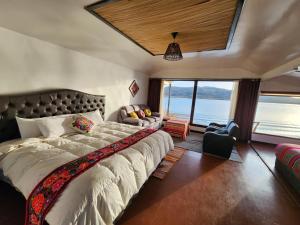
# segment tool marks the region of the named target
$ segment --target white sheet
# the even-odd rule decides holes
[[[157,131],[149,136],[128,148],[108,158],[101,161],[95,166],[74,180],[70,183],[46,217],[47,222],[51,225],[69,225],[73,224],[84,225],[108,225],[112,224],[116,217],[124,210],[132,196],[138,192],[141,187],[151,174],[168,151],[174,148],[173,141],[169,134],[162,131]],[[98,126],[89,134],[77,134],[72,136],[56,138],[33,138],[22,140],[12,141],[0,144],[0,150],[5,156],[0,162],[0,169],[2,169],[5,176],[9,178],[14,186],[27,198],[37,183],[53,170],[59,166],[76,158],[98,149],[106,146],[136,132],[143,128],[112,122],[106,122]]]

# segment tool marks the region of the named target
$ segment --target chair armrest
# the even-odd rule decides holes
[[[212,126],[208,126],[207,128],[206,126],[205,132],[213,132],[220,128],[221,127]]]
[[[161,114],[158,112],[152,112],[152,116],[159,117],[161,117]]]
[[[129,117],[127,119],[126,117],[123,121],[123,123],[124,123],[137,126],[142,126],[143,122],[142,120]]]
[[[211,123],[207,126],[221,127],[226,127],[226,124],[222,124],[211,122],[213,123]]]

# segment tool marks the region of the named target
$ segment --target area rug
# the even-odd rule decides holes
[[[152,176],[162,180],[163,179],[165,178],[175,164],[184,154],[186,150],[186,149],[179,147],[175,147],[173,150],[169,151],[165,157],[154,172],[153,172]]]
[[[203,153],[202,147],[203,135],[203,134],[195,132],[190,132],[190,133],[189,137],[188,135],[186,140],[181,140],[183,139],[173,137],[173,139],[175,146],[187,149],[188,150],[196,152]],[[236,147],[234,147],[230,157],[229,160],[237,162],[243,162],[238,152]]]

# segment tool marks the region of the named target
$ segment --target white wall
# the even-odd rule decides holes
[[[282,75],[284,76],[280,76],[267,80],[263,80],[260,87],[261,91],[270,92],[291,92],[300,93],[300,77],[291,76],[287,75]]]
[[[135,103],[146,103],[148,83],[148,76],[110,62],[94,58],[75,51],[71,50],[27,36],[5,29],[0,27],[0,94],[22,93],[46,89],[51,89],[62,88],[78,90],[92,94],[106,95],[106,113],[105,118],[108,120],[116,120],[118,110],[121,106]],[[133,98],[130,93],[128,87],[135,78],[140,88],[138,94]]]

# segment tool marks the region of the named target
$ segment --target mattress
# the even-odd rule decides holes
[[[73,224],[88,225],[111,225],[126,207],[129,201],[140,189],[144,183],[155,169],[168,151],[174,148],[173,141],[169,134],[163,131],[159,130],[126,149],[100,161],[97,165],[87,171],[72,181],[64,191],[46,217],[46,221],[51,225],[69,225]],[[104,147],[137,132],[143,128],[134,126],[112,122],[106,122],[95,127],[91,133],[87,134],[79,134],[55,138],[32,138],[21,140],[16,140],[5,142],[0,145],[0,168],[3,174],[10,182],[13,186],[23,194],[26,199],[39,181],[49,174],[51,171],[63,164],[73,160],[88,153]]]

